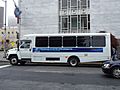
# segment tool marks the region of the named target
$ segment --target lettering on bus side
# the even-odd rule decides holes
[[[103,48],[34,48],[33,47],[32,52],[103,52]]]

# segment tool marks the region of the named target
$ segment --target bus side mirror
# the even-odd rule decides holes
[[[19,52],[19,42],[17,42],[17,48]]]

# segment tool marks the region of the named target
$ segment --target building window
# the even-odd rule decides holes
[[[82,30],[86,30],[87,28],[87,23],[88,25],[87,20],[87,15],[81,15],[81,28]]]
[[[67,17],[62,17],[62,28],[63,30],[67,29]]]
[[[87,8],[87,0],[81,0],[81,7],[82,9]]]
[[[90,28],[90,14],[85,14],[81,15],[78,15],[78,28],[80,31],[80,32],[84,33],[85,32],[89,32]]]
[[[90,8],[90,0],[88,0],[88,8]]]
[[[73,9],[78,9],[76,8],[83,9],[91,7],[90,6],[90,0],[59,0],[59,8],[63,7],[61,8],[63,9],[67,9],[67,6],[70,10],[70,8]]]
[[[62,0],[62,9],[67,9],[67,0]]]
[[[90,29],[90,14],[88,14],[88,29]]]
[[[83,33],[90,32],[90,15],[88,11],[89,11],[90,4],[90,0],[59,0],[59,8],[62,8],[60,9],[59,10],[59,32],[62,33],[76,33],[81,32]]]
[[[77,9],[77,0],[71,0],[71,8],[75,9],[76,7]]]
[[[79,9],[83,9],[90,8],[90,0],[78,0],[78,7]]]
[[[77,30],[77,15],[73,16],[71,16],[71,29],[73,30]]]

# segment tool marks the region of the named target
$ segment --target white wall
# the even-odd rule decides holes
[[[21,24],[21,33],[22,35],[34,33],[58,33],[58,0],[21,0],[20,6],[22,11]]]
[[[58,0],[19,0],[21,1],[22,19],[21,31],[22,35],[26,34],[35,33],[58,33]],[[120,0],[90,0],[90,18],[91,32],[95,32],[104,31],[110,32],[115,35],[115,36],[120,38]]]
[[[113,33],[115,36],[120,38],[120,0],[91,0],[91,4],[90,2],[91,6],[90,8],[91,22],[91,32],[105,31]]]

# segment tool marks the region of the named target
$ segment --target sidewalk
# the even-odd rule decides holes
[[[0,51],[0,62],[7,62],[9,61],[5,59],[7,58],[3,58],[4,54],[4,51]]]

